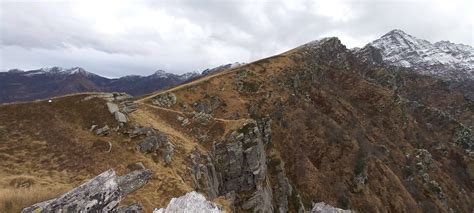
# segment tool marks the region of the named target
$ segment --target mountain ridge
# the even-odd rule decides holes
[[[228,208],[236,212],[305,212],[321,202],[342,209],[350,209],[359,212],[473,212],[474,169],[473,104],[464,97],[464,91],[441,79],[415,72],[411,69],[372,62],[348,49],[336,38],[325,38],[273,56],[136,98],[124,94],[110,93],[72,95],[55,99],[19,104],[0,105],[0,150],[7,150],[6,154],[0,155],[0,188],[14,189],[18,185],[28,187],[48,187],[62,183],[70,188],[113,167],[120,174],[136,169],[150,169],[153,176],[143,187],[128,196],[121,205],[140,202],[146,212],[165,206],[171,199],[193,191],[206,195],[209,200],[224,200]],[[378,52],[368,48],[367,55]]]
[[[414,69],[417,72],[426,75],[431,75],[446,80],[457,81],[470,80],[474,80],[474,48],[468,45],[462,44],[457,44],[447,41],[441,41],[433,43],[423,39],[420,39],[408,34],[401,30],[396,29],[389,32],[368,44],[363,48],[355,50],[355,52],[363,52],[370,48],[374,48],[380,51],[381,59],[384,62],[391,65]]]

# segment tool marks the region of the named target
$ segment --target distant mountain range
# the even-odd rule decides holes
[[[166,88],[178,85],[198,78],[242,65],[242,63],[232,63],[204,70],[200,73],[195,72],[178,75],[159,70],[148,76],[133,75],[112,79],[103,77],[78,67],[67,69],[59,67],[45,68],[27,71],[13,69],[6,72],[0,72],[0,103],[27,101],[80,92],[113,92],[125,92],[135,96],[142,95]],[[474,48],[468,45],[452,43],[448,41],[442,41],[434,43],[412,36],[400,30],[392,30],[378,39],[371,42],[362,48],[355,48],[351,50],[361,61],[370,60],[374,63],[406,68],[410,68],[411,70],[420,74],[432,76],[445,81],[458,82],[468,81],[468,84],[461,85],[469,90],[473,87],[474,75]]]
[[[68,69],[60,67],[43,68],[34,70],[25,71],[17,69],[12,69],[6,72],[0,72],[0,103],[5,103],[23,101],[30,101],[38,99],[43,99],[56,96],[84,92],[124,92],[136,96],[142,95],[173,86],[202,77],[203,76],[222,71],[240,65],[239,63],[220,65],[215,68],[205,70],[201,73],[195,72],[191,72],[179,75],[166,72],[162,70],[158,70],[154,74],[147,76],[131,75],[118,78],[107,78],[87,71],[79,67],[70,68]]]

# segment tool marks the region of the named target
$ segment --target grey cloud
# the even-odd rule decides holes
[[[188,0],[168,1],[153,1],[149,0],[128,2],[112,1],[108,3],[94,3],[100,1],[19,1],[1,0],[0,36],[0,69],[19,68],[33,68],[56,65],[67,66],[81,66],[91,71],[110,76],[120,76],[130,74],[149,74],[158,68],[178,73],[196,71],[226,63],[238,61],[248,62],[278,53],[324,36],[339,36],[348,47],[361,46],[395,28],[401,29],[412,35],[432,41],[446,40],[473,45],[473,24],[470,9],[474,5],[469,1],[407,1],[343,0],[339,1],[277,0],[252,1],[248,0],[217,0],[195,1]],[[83,2],[89,2],[84,7]]]

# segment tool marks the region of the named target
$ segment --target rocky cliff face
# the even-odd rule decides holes
[[[361,211],[405,211],[422,212],[433,208],[442,212],[456,210],[464,211],[471,208],[471,178],[458,172],[473,166],[470,148],[472,141],[469,124],[472,120],[472,109],[463,89],[451,87],[439,79],[418,74],[411,69],[387,66],[381,63],[381,53],[374,49],[363,52],[371,60],[361,60],[361,56],[350,51],[336,38],[326,38],[302,46],[286,53],[245,65],[234,71],[203,82],[195,82],[172,91],[177,102],[168,108],[176,111],[189,110],[189,106],[207,99],[221,100],[224,104],[206,111],[215,119],[254,120],[264,145],[267,183],[258,181],[262,179],[246,160],[253,159],[254,165],[261,165],[259,158],[248,154],[242,136],[236,137],[238,130],[229,131],[226,137],[215,141],[208,152],[196,151],[192,158],[196,189],[206,193],[212,197],[222,195],[234,201],[236,209],[246,210],[250,195],[261,194],[259,205],[251,208],[265,209],[266,200],[271,200],[271,209],[286,212],[309,210],[313,208],[312,203],[324,202],[336,207]],[[444,169],[429,169],[433,164]]]
[[[206,155],[201,155],[197,149],[191,157],[193,165],[193,178],[196,188],[207,192],[210,198],[213,199],[219,196],[225,196],[231,198],[233,205],[240,209],[248,211],[250,210],[254,211],[269,212],[273,211],[272,200],[272,192],[269,185],[267,174],[266,155],[261,132],[254,121],[251,123],[247,123],[229,135],[225,140],[214,143],[211,152]]]

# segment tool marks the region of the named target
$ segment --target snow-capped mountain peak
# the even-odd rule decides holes
[[[183,81],[190,79],[195,78],[201,75],[199,74],[201,73],[195,72],[188,72],[183,74],[182,74],[178,76],[179,79]]]
[[[415,37],[397,29],[389,32],[378,39],[368,44],[365,48],[370,46],[380,50],[381,55],[384,62],[392,65],[413,68],[414,70],[423,74],[431,75],[448,80],[457,80],[474,79],[474,49],[468,45],[460,44],[455,44],[448,41],[442,41],[434,43],[421,39]]]
[[[170,74],[163,70],[158,70],[154,72],[151,76],[155,78],[167,78]]]
[[[44,75],[56,75],[60,76],[69,75],[76,75],[91,76],[95,76],[95,74],[91,73],[80,67],[76,67],[70,68],[69,69],[61,67],[55,67],[57,66],[53,67],[46,67],[35,70],[28,71],[24,73],[25,76]]]

